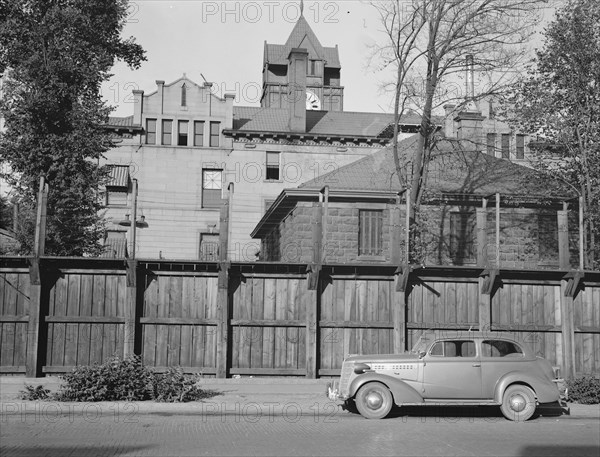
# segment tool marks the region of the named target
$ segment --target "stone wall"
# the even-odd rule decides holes
[[[392,235],[395,228],[390,218],[392,205],[381,204],[337,203],[329,202],[324,249],[324,263],[390,262],[392,258]],[[558,268],[559,264],[556,209],[514,208],[502,208],[500,222],[500,266],[504,268]],[[477,254],[479,250],[474,206],[442,205],[423,206],[425,215],[420,238],[421,261],[427,265],[458,265],[473,266],[477,264]],[[278,230],[279,241],[276,248],[265,256],[265,260],[308,263],[313,261],[313,228],[317,215],[317,203],[300,202],[277,228],[272,229],[271,236]],[[359,213],[361,209],[381,209],[383,214],[383,225],[382,236],[383,252],[381,256],[359,256]],[[472,239],[473,255],[461,258],[453,257],[451,251],[451,217],[454,212],[469,213],[473,215]],[[496,265],[496,214],[494,208],[487,208],[487,244],[483,249],[487,256],[489,266]],[[577,214],[569,214],[569,248],[571,266],[578,266],[577,239]],[[395,226],[399,226],[400,260],[404,260],[405,214],[402,208]],[[540,257],[545,238],[546,255]]]

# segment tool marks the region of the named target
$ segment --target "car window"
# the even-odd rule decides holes
[[[469,340],[453,340],[449,341],[441,341],[434,344],[430,352],[430,356],[445,357],[475,357],[476,354],[474,342]]]
[[[485,357],[523,357],[523,352],[521,348],[518,344],[509,341],[499,340],[484,340],[482,343],[482,356]]]

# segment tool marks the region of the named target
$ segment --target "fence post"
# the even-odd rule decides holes
[[[478,301],[479,331],[489,331],[491,326],[491,305],[493,289],[493,281],[495,280],[495,276],[489,277],[478,277],[479,288]],[[493,271],[491,275],[493,275]]]
[[[40,269],[40,257],[44,255],[47,211],[47,204],[49,189],[44,177],[40,177],[37,204],[36,222],[34,244],[34,256],[31,260],[29,271],[30,277],[30,290],[29,317],[27,338],[26,373],[26,377],[36,377],[41,376],[40,349],[40,326],[42,323],[41,319],[42,281]]]
[[[220,216],[219,237],[220,241],[219,258],[219,269],[217,299],[217,318],[218,320],[216,340],[216,378],[226,378],[228,374],[230,341],[229,335],[230,331],[229,294],[229,259],[228,252],[229,246],[230,214],[230,210],[233,194],[233,183],[230,183],[228,189],[228,196],[223,201],[220,211]]]
[[[570,269],[569,246],[568,221],[568,211],[563,210],[561,211],[557,211],[558,227],[558,241],[559,261],[559,265],[561,269]]]
[[[37,257],[33,257],[29,269],[30,281],[29,304],[29,316],[27,338],[26,365],[26,377],[37,377],[42,376],[39,356],[40,350],[40,326],[42,322],[41,310],[42,286],[40,271],[40,259]]]
[[[476,219],[477,241],[477,267],[486,267],[488,264],[488,258],[487,247],[488,243],[487,238],[487,210],[484,206],[484,208],[478,208],[476,211]]]
[[[136,260],[128,260],[126,263],[126,297],[124,339],[123,353],[124,357],[135,355],[136,329],[137,299],[137,288],[138,282],[137,278],[138,270],[138,264]]]
[[[392,307],[393,333],[393,353],[400,353],[406,350],[406,299],[408,296],[408,291],[404,290],[398,292],[394,286],[394,282],[390,282],[390,286],[392,297],[391,305]]]
[[[561,327],[561,331],[563,367],[562,375],[567,379],[575,378],[576,374],[575,359],[574,321],[573,311],[574,291],[568,293],[568,278],[561,280],[561,300],[560,305]]]
[[[317,286],[315,290],[308,290],[309,299],[307,300],[306,319],[306,378],[313,379],[317,378],[318,372],[319,353],[318,348],[318,334],[319,330],[318,325],[318,308],[320,289],[320,281],[317,279]]]

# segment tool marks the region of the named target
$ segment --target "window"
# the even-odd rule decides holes
[[[487,133],[487,154],[495,157],[495,150],[496,134],[494,133]]]
[[[162,140],[161,144],[164,145],[171,145],[172,143],[172,125],[173,121],[171,120],[163,120],[162,123]]]
[[[222,198],[222,170],[207,169],[203,169],[203,177],[202,208],[216,208],[220,207]]]
[[[127,206],[127,197],[128,193],[126,189],[115,187],[107,187],[107,198],[106,202],[107,206]]]
[[[219,146],[220,126],[220,122],[210,122],[210,147],[217,147]]]
[[[476,357],[475,345],[473,341],[458,340],[456,341],[441,341],[434,344],[430,352],[430,356],[447,357]]]
[[[156,119],[147,119],[146,122],[146,144],[156,144],[156,129],[157,123]]]
[[[203,121],[194,121],[194,146],[204,146],[204,128],[205,122]]]
[[[509,341],[497,340],[484,340],[482,343],[482,357],[504,357],[508,356],[515,357],[522,357],[523,353],[521,349],[518,345],[514,343]]]
[[[187,88],[185,84],[186,83],[184,83],[181,88],[181,106],[183,107],[187,106]]]
[[[280,180],[280,152],[266,152],[266,180]]]
[[[475,247],[476,221],[474,213],[458,212],[454,212],[450,214],[450,241],[449,246],[450,256],[454,264],[459,265],[466,263],[471,263],[475,261]]]
[[[501,146],[502,158],[506,159],[510,159],[510,135],[508,134],[502,134],[501,137]]]
[[[129,181],[129,165],[115,165],[108,165],[108,179],[106,183],[106,206],[127,206],[128,202],[127,201]]]
[[[176,143],[180,146],[187,146],[188,142],[188,121],[187,121],[182,120],[178,121],[178,143]]]
[[[200,236],[200,246],[199,259],[202,261],[219,261],[219,234],[202,233]]]
[[[383,210],[359,210],[359,255],[369,255],[378,256],[382,255],[383,247],[382,239],[383,217]]]
[[[519,159],[524,159],[524,150],[525,146],[524,144],[525,136],[521,134],[517,134],[516,137],[516,158]]]
[[[308,75],[317,75],[317,65],[315,60],[309,60],[308,63]]]
[[[538,238],[539,260],[542,262],[555,262],[558,258],[558,221],[556,215],[548,214],[538,214]]]

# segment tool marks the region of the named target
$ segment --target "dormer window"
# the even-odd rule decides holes
[[[181,87],[181,106],[183,107],[187,106],[187,88],[185,82]]]

